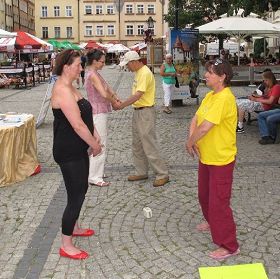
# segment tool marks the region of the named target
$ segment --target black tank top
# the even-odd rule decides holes
[[[88,144],[76,133],[71,125],[65,116],[61,109],[56,109],[52,109],[54,115],[53,130],[54,135],[53,140],[53,153],[54,159],[57,163],[61,163],[83,158],[83,157],[87,155]],[[81,113],[81,117],[84,122],[87,126],[91,133],[93,134],[93,125],[92,108],[90,104],[87,100],[83,98],[77,102]]]

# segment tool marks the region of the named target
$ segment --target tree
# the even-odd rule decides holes
[[[178,15],[179,22],[178,27],[183,28],[188,24],[194,27],[199,26],[203,24],[214,20],[218,18],[222,14],[226,13],[230,16],[236,12],[240,9],[244,9],[244,16],[248,15],[252,12],[259,14],[260,16],[264,16],[271,9],[275,11],[280,7],[280,0],[213,0],[179,0]],[[175,5],[176,0],[170,0],[168,14],[164,16],[164,20],[169,23],[169,26],[174,27],[175,25],[175,14],[176,10]]]

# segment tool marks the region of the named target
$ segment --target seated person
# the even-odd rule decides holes
[[[266,89],[265,83],[263,81],[262,83],[258,85],[257,89],[251,94],[256,97],[265,95],[267,93],[265,89]],[[267,72],[271,72],[271,69],[269,68],[265,68],[267,69],[264,69],[262,73]]]
[[[274,106],[277,107],[270,110],[261,112],[258,115],[258,122],[261,138],[258,142],[263,145],[268,144],[273,144],[276,138],[277,128],[277,123],[280,123],[280,97],[278,100],[278,104]]]
[[[236,132],[239,133],[244,133],[243,121],[245,114],[245,112],[262,111],[270,110],[277,102],[280,96],[280,85],[278,84],[274,75],[271,71],[268,71],[263,73],[263,82],[265,83],[265,87],[267,88],[266,94],[264,96],[260,96],[252,95],[247,98],[249,99],[238,99],[236,100],[238,108],[238,124]]]
[[[11,83],[11,81],[5,74],[1,73],[0,74],[0,87],[5,87],[10,85]]]

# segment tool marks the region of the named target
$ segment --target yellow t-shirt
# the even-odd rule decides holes
[[[217,166],[229,164],[235,160],[235,156],[237,152],[236,141],[237,113],[237,108],[235,98],[230,88],[226,87],[221,92],[214,94],[214,92],[210,91],[203,100],[196,114],[197,116],[197,124],[198,126],[205,120],[215,124],[208,132],[208,133],[197,142],[201,156],[200,160],[203,164],[212,165],[217,165]]]
[[[131,105],[134,107],[138,107],[153,106],[155,103],[155,80],[153,74],[150,70],[145,64],[143,67],[142,67],[136,72],[132,89],[132,95],[133,95],[138,91],[144,92],[141,98]]]

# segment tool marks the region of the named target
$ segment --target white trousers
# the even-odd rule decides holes
[[[101,182],[103,181],[104,171],[104,167],[106,158],[107,136],[107,125],[108,113],[99,113],[101,114],[97,114],[93,115],[94,129],[96,129],[100,136],[101,142],[103,145],[102,151],[99,155],[94,157],[91,154],[90,159],[89,176],[88,181],[95,184],[96,183]]]
[[[164,106],[170,106],[171,102],[171,95],[174,89],[174,84],[167,84],[163,82],[162,84],[164,93]]]

